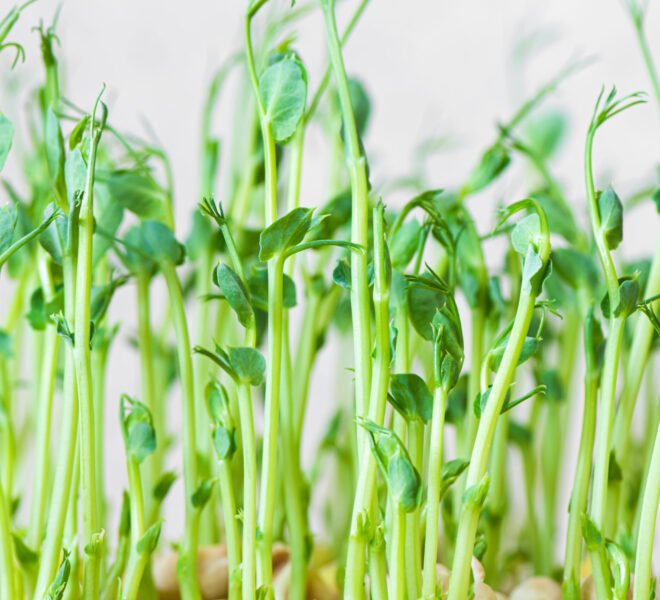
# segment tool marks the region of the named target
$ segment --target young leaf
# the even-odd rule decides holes
[[[411,323],[417,332],[426,340],[431,341],[434,339],[434,334],[432,324],[436,312],[444,307],[447,300],[447,293],[435,286],[432,278],[428,275],[425,275],[417,278],[408,278],[409,282],[407,289],[407,298]]]
[[[465,471],[469,465],[469,461],[460,459],[453,459],[443,464],[441,468],[441,497],[447,492],[449,488],[461,475]]]
[[[368,420],[359,418],[357,423],[368,431],[371,448],[377,463],[387,482],[389,492],[396,503],[406,512],[414,510],[421,502],[423,488],[419,474],[412,463],[405,447],[395,433]]]
[[[201,510],[206,504],[210,498],[215,483],[215,479],[204,479],[193,493],[191,500],[193,507]]]
[[[168,471],[163,474],[154,486],[152,493],[154,498],[158,503],[163,502],[177,478],[177,474],[173,471]]]
[[[235,428],[229,429],[222,425],[218,425],[213,428],[212,435],[212,440],[216,454],[219,460],[229,460],[235,453],[237,448],[236,441],[236,432]]]
[[[475,193],[485,188],[501,174],[509,164],[511,159],[510,154],[506,147],[501,142],[497,142],[486,150],[477,166],[471,173],[461,192],[464,195]]]
[[[46,592],[46,600],[62,600],[71,574],[70,552],[63,548],[63,557],[59,568],[53,581]]]
[[[262,311],[268,311],[268,280],[267,269],[260,268],[256,268],[248,279],[248,286],[252,303],[254,307]],[[283,295],[283,306],[288,309],[296,306],[296,287],[294,282],[288,275],[284,274]]]
[[[4,166],[12,145],[14,130],[12,123],[4,115],[0,114],[0,172]]]
[[[185,257],[185,247],[177,241],[172,232],[166,225],[158,221],[150,220],[144,220],[141,225],[144,248],[149,256],[157,263],[164,262],[168,262],[175,265],[181,264]]]
[[[422,233],[422,227],[416,219],[412,219],[406,222],[397,230],[389,244],[389,251],[393,268],[399,270],[405,269],[412,259],[418,247],[421,233]]]
[[[119,521],[118,532],[118,536],[121,538],[127,538],[130,533],[130,497],[127,491],[124,489],[122,496],[122,502]]]
[[[426,384],[422,378],[415,374],[395,374],[391,376],[391,394],[387,397],[391,403],[402,416],[407,420],[420,420],[426,424],[431,418],[433,405],[433,397]]]
[[[127,453],[139,463],[141,463],[156,450],[156,434],[151,414],[148,408],[143,404],[135,400],[124,394],[121,399],[120,406],[120,411],[122,430],[125,440]],[[126,405],[130,406],[130,412],[126,415]]]
[[[334,283],[339,286],[350,291],[351,273],[350,266],[345,259],[339,259],[332,273],[332,278]]]
[[[18,218],[18,212],[15,204],[10,203],[0,207],[0,255],[12,245]]]
[[[249,294],[243,282],[233,270],[224,263],[219,263],[214,271],[214,281],[237,316],[241,325],[247,328],[254,323],[255,315],[249,299]]]
[[[462,501],[465,506],[475,507],[481,507],[485,501],[490,483],[490,479],[488,474],[486,474],[481,481],[466,489],[462,497]]]
[[[284,143],[293,136],[304,114],[305,110],[307,91],[307,74],[302,64],[294,57],[288,56],[267,67],[259,79],[259,90],[265,110],[265,118],[269,124],[275,141],[279,143]]]
[[[64,171],[64,178],[66,190],[66,197],[69,205],[73,205],[77,198],[80,198],[85,189],[87,173],[87,166],[79,148],[76,148],[67,155],[63,165]]]
[[[254,348],[248,347],[231,347],[228,353],[230,363],[237,376],[240,381],[257,387],[263,383],[266,364],[263,356],[259,351]]]
[[[522,364],[534,355],[540,344],[540,339],[533,337],[527,336],[523,342],[522,348],[518,360],[518,365]],[[496,347],[491,350],[490,354],[491,360],[490,365],[494,372],[498,370],[508,344],[509,336],[506,336]]]
[[[110,173],[107,178],[101,178],[100,182],[106,187],[113,201],[118,205],[142,218],[163,221],[168,213],[166,208],[168,200],[165,192],[147,172],[132,170],[117,170]]]
[[[162,526],[162,520],[159,520],[148,528],[144,535],[137,543],[136,549],[139,554],[144,554],[149,555],[154,552],[158,544]]]
[[[69,218],[63,214],[59,214],[51,224],[41,234],[38,239],[40,244],[51,257],[54,263],[60,265],[62,264],[62,258],[68,244],[69,222]],[[49,218],[58,208],[53,202],[46,207],[44,214],[44,219]]]
[[[14,533],[12,533],[15,555],[18,560],[23,566],[28,567],[35,564],[39,557],[38,552],[28,547],[21,537]]]
[[[627,317],[637,310],[637,305],[640,293],[639,280],[635,277],[619,277],[618,300],[617,306],[611,311],[609,295],[605,294],[601,302],[601,308],[603,315],[607,318],[613,315],[615,317]]]
[[[511,242],[514,250],[523,256],[527,255],[528,247],[531,245],[534,249],[538,248],[538,245],[541,240],[541,229],[539,216],[535,213],[531,213],[516,223],[511,234]]]
[[[623,239],[623,207],[619,198],[611,186],[598,195],[598,207],[601,223],[601,231],[605,239],[607,246],[610,250],[616,249]]]
[[[302,241],[311,225],[313,209],[301,208],[296,208],[274,222],[261,233],[259,244],[259,260],[265,262]]]

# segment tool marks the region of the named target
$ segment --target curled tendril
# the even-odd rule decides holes
[[[14,42],[8,42],[0,45],[0,53],[4,50],[8,48],[14,48],[15,52],[14,59],[10,68],[14,69],[18,62],[25,63],[25,51],[22,45],[18,43]]]
[[[646,94],[640,91],[631,93],[617,99],[617,90],[615,86],[612,87],[609,93],[603,102],[605,87],[603,86],[600,91],[594,110],[590,125],[590,130],[594,131],[608,120],[620,113],[634,106],[646,103]]]

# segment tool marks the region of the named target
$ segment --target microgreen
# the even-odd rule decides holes
[[[188,231],[175,216],[175,170],[164,147],[122,130],[100,96],[84,111],[61,93],[57,22],[37,27],[44,73],[38,93],[19,100],[27,112],[30,134],[25,136],[13,114],[0,114],[0,286],[0,597],[98,600],[174,597],[193,600],[216,595],[233,599],[322,597],[461,600],[516,583],[523,573],[561,579],[564,599],[581,600],[586,557],[598,598],[645,600],[655,594],[652,562],[660,483],[660,448],[653,366],[660,328],[660,252],[628,263],[628,213],[649,200],[660,205],[657,182],[644,183],[630,195],[607,184],[597,190],[592,158],[598,130],[646,97],[601,90],[586,129],[584,171],[586,206],[572,200],[555,168],[573,130],[563,109],[536,110],[584,60],[561,70],[502,121],[454,189],[427,181],[424,162],[439,145],[436,138],[421,143],[412,172],[388,183],[379,168],[370,172],[367,154],[382,98],[372,98],[369,74],[353,76],[342,47],[366,13],[368,0],[359,1],[343,32],[337,26],[334,0],[267,10],[268,0],[245,2],[245,52],[232,52],[213,74],[200,111],[198,196]],[[319,77],[305,67],[305,17],[315,10],[323,17],[328,61]],[[646,34],[647,4],[630,0],[626,4],[659,107],[660,90]],[[321,198],[307,198],[308,159],[321,145],[329,151]],[[14,50],[14,65],[30,56],[8,37],[30,1],[0,19],[0,50]],[[106,396],[107,380],[130,383],[114,362],[119,352],[139,376],[139,391]],[[110,458],[124,457],[127,490],[107,488]],[[238,79],[233,113],[220,100],[229,74]],[[103,416],[116,409],[123,446],[116,446]],[[181,511],[184,528],[178,540],[164,515]],[[231,129],[229,146],[215,128],[220,113]],[[561,555],[556,541],[567,513],[566,546]],[[512,203],[506,191],[520,187],[528,197]],[[573,443],[573,422],[581,411],[579,443]],[[400,205],[392,190],[412,190]],[[512,445],[521,452],[521,462],[509,460]],[[570,502],[560,492],[571,479]]]

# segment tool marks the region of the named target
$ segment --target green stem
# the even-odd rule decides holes
[[[635,581],[633,589],[633,600],[645,600],[651,597],[652,571],[652,562],[656,525],[657,511],[660,500],[660,428],[656,434],[650,466],[644,489],[638,537],[635,558]]]
[[[256,581],[256,525],[257,473],[254,425],[252,406],[251,390],[247,384],[240,384],[238,388],[238,398],[243,448],[244,489],[243,498],[243,551],[242,574],[242,588],[243,600],[251,600],[255,597]]]
[[[352,196],[351,241],[366,249],[368,245],[368,224],[369,204],[366,160],[362,153],[354,115],[335,17],[334,0],[322,0],[321,4],[325,18],[329,56],[334,74],[336,87],[341,109],[347,160]],[[357,416],[363,416],[368,413],[371,373],[371,357],[370,309],[367,264],[367,253],[351,253],[351,306],[353,326],[355,365],[355,395]],[[362,451],[368,452],[367,446],[359,440],[365,437],[363,432],[358,434],[358,457],[361,462],[365,457]],[[348,569],[352,568],[349,562]]]
[[[136,275],[137,309],[137,323],[142,399],[152,415],[158,443],[154,454],[146,459],[143,478],[146,504],[145,509],[147,514],[152,514],[152,506],[154,500],[150,492],[155,484],[159,475],[162,471],[165,445],[165,432],[161,417],[163,412],[157,406],[156,386],[154,366],[154,349],[151,322],[150,297],[151,274],[140,270]]]
[[[467,489],[480,483],[485,474],[493,438],[501,410],[508,390],[513,378],[524,340],[528,331],[534,309],[535,297],[531,291],[522,291],[520,297],[512,330],[501,363],[494,380],[488,402],[480,420],[467,477]],[[459,522],[459,527],[448,598],[452,600],[463,600],[468,594],[471,560],[480,511],[480,507],[469,505],[463,507]],[[548,249],[541,261],[547,260]]]
[[[578,458],[569,507],[563,582],[562,588],[565,600],[580,600],[581,596],[580,587],[580,571],[582,555],[582,515],[586,512],[592,463],[592,459],[596,421],[596,409],[598,386],[597,374],[587,372],[584,383],[584,401],[582,425],[578,453]]]
[[[390,567],[389,594],[390,598],[405,598],[405,585],[406,581],[405,572],[405,559],[406,519],[406,515],[404,511],[401,507],[396,506],[393,512],[392,537],[391,541],[394,550]]]
[[[405,574],[407,594],[411,598],[418,598],[422,583],[422,564],[421,551],[422,547],[420,525],[421,507],[418,507],[406,515],[405,567]],[[408,446],[412,464],[419,473],[423,473],[424,435],[424,426],[422,422],[412,420],[408,425]]]
[[[140,469],[138,461],[134,457],[129,457],[127,463],[129,484],[131,525],[130,532],[130,553],[122,592],[123,600],[137,600],[144,569],[150,557],[146,552],[139,553],[137,547],[146,530],[145,525],[143,487],[140,475]]]
[[[46,535],[42,548],[34,600],[42,600],[47,589],[55,576],[59,563],[65,524],[70,501],[74,466],[78,447],[78,433],[79,417],[78,396],[76,384],[73,348],[69,345],[65,354],[63,390],[64,405],[62,411],[61,441],[46,528]],[[64,311],[67,322],[73,323],[75,318],[74,304],[75,296],[75,256],[71,247],[63,257]]]
[[[390,352],[389,325],[389,300],[390,294],[385,262],[385,243],[383,207],[374,208],[374,239],[376,243],[374,251],[374,261],[375,279],[373,295],[376,331],[376,358],[369,405],[369,419],[381,427],[384,423],[389,376]],[[364,526],[367,521],[376,522],[374,511],[375,473],[376,465],[369,449],[369,439],[362,437],[363,448],[360,455],[365,458],[359,464],[358,478],[353,506],[349,541],[347,554],[344,596],[355,600],[364,599],[365,535]]]
[[[654,332],[652,324],[643,314],[637,316],[631,347],[627,358],[622,391],[615,419],[613,435],[613,445],[616,458],[620,465],[626,465],[633,417],[645,368],[647,364]],[[660,292],[660,242],[659,240],[652,263],[644,295],[645,298],[651,298]],[[660,307],[660,301],[653,302],[652,309],[656,312]]]
[[[468,375],[468,407],[465,417],[467,421],[465,439],[465,445],[463,449],[464,456],[470,456],[476,435],[478,425],[478,421],[474,411],[469,409],[470,404],[477,396],[480,392],[480,380],[481,368],[483,357],[483,347],[485,323],[485,317],[484,310],[480,305],[472,309],[470,313],[471,319],[471,348],[470,359],[471,363]]]
[[[38,547],[42,539],[47,501],[49,494],[48,485],[51,465],[50,456],[50,436],[54,391],[56,380],[59,345],[59,339],[54,324],[49,324],[44,332],[43,347],[43,358],[39,382],[39,389],[37,413],[36,444],[34,475],[34,484],[29,528],[27,540],[30,547]]]
[[[388,600],[387,579],[387,570],[385,552],[385,544],[382,538],[375,542],[370,542],[369,547],[369,567],[370,597],[374,600]]]
[[[192,497],[198,484],[198,472],[195,431],[195,404],[194,381],[188,328],[182,290],[174,265],[165,262],[161,267],[167,286],[176,338],[177,352],[182,400],[182,423],[183,471],[185,503],[184,535],[180,549],[177,571],[183,600],[197,600],[201,599],[197,578],[196,566],[199,522],[199,511],[192,505]]]
[[[240,580],[236,578],[241,560],[241,546],[238,522],[236,517],[237,515],[236,504],[232,478],[231,463],[225,459],[219,462],[219,483],[221,490],[222,505],[225,528],[229,576],[229,600],[235,600],[240,598]]]
[[[422,597],[426,600],[435,599],[436,581],[436,567],[438,555],[438,535],[441,483],[441,472],[443,452],[443,436],[447,393],[440,385],[435,389],[431,425],[428,470],[428,485],[426,511],[426,525],[424,545],[424,555]]]
[[[81,458],[81,488],[83,507],[82,515],[83,527],[83,544],[93,545],[94,536],[100,532],[99,511],[99,501],[96,488],[96,453],[95,414],[91,362],[91,297],[94,221],[94,198],[93,193],[97,151],[103,128],[96,126],[94,113],[90,122],[90,151],[84,195],[81,202],[78,220],[78,249],[77,260],[74,333],[75,341],[73,350],[79,401]],[[85,553],[83,569],[83,599],[98,600],[102,547],[96,547],[89,553]]]
[[[0,589],[2,592],[2,597],[7,599],[16,598],[16,587],[14,563],[11,529],[11,519],[10,519],[8,499],[5,494],[2,484],[0,482],[0,564],[1,568],[0,575]]]
[[[624,330],[625,318],[611,318],[610,323],[610,331],[608,336],[600,387],[601,393],[599,404],[599,413],[594,464],[594,475],[590,511],[590,516],[597,528],[602,531],[605,525],[605,519],[607,512],[607,501],[608,481],[616,386],[618,366]],[[592,562],[600,567],[594,569],[594,580],[599,598],[611,598],[611,588],[609,580],[609,566],[602,564],[602,553],[597,551],[592,553]]]

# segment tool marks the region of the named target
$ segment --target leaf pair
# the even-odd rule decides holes
[[[156,433],[151,413],[145,405],[123,393],[120,403],[120,424],[128,455],[139,464],[156,451]]]
[[[423,488],[420,476],[413,464],[404,445],[395,433],[366,419],[359,418],[357,423],[368,432],[371,448],[377,464],[386,480],[391,497],[403,511],[410,512],[416,509],[421,503]]]
[[[211,359],[217,364],[236,382],[254,386],[258,386],[263,383],[266,364],[263,356],[257,349],[250,347],[231,347],[226,351],[216,344],[215,353],[198,346],[194,348],[194,352],[201,354]]]
[[[233,421],[229,407],[229,401],[226,389],[219,382],[213,381],[207,385],[206,392],[207,408],[212,426],[212,438],[215,450],[217,455],[220,460],[228,460],[233,456],[236,450],[236,428]]]

